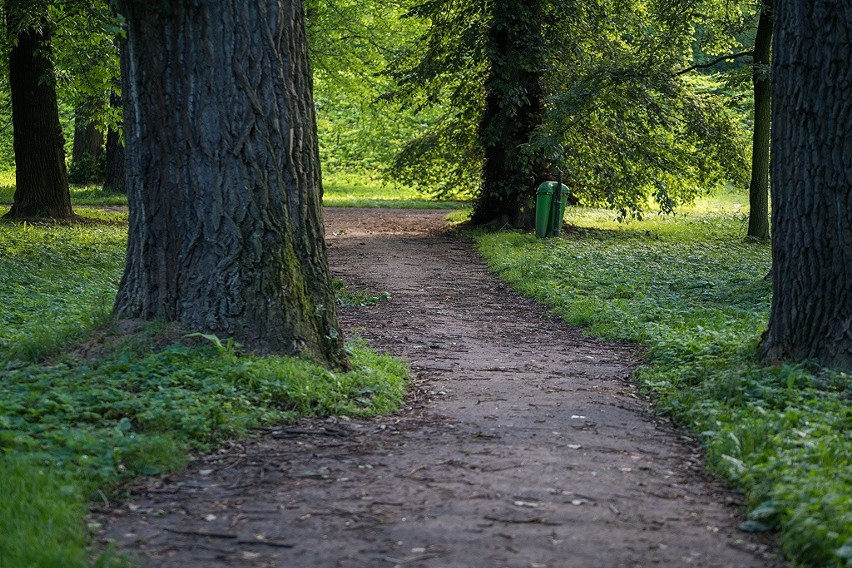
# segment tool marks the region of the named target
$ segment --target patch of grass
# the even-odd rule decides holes
[[[323,205],[331,207],[399,208],[457,209],[463,205],[457,201],[442,201],[433,199],[413,189],[395,184],[388,184],[361,176],[336,174],[324,176],[324,188]],[[99,185],[77,186],[70,186],[72,205],[75,209],[82,206],[127,206],[127,195],[105,191]],[[0,204],[12,205],[15,187],[14,172],[0,175]]]
[[[82,206],[127,206],[127,197],[123,194],[106,191],[100,186],[96,185],[80,186],[71,185],[70,188],[71,199],[73,207]],[[15,189],[15,181],[14,174],[11,175],[11,181],[8,180],[8,174],[5,176],[0,176],[0,204],[11,205],[13,201]]]
[[[343,307],[353,307],[373,305],[388,301],[392,298],[389,293],[385,291],[375,294],[367,290],[355,291],[348,289],[344,281],[340,279],[334,279],[332,283],[334,288],[337,304]]]
[[[105,322],[110,314],[115,291],[122,272],[125,252],[126,228],[121,223],[127,216],[99,213],[93,216],[112,223],[81,225],[39,224],[0,222],[0,256],[3,260],[0,269],[0,356],[0,363],[14,359],[30,361],[54,352],[69,341]],[[7,211],[0,207],[0,216]]]
[[[790,558],[803,565],[852,566],[852,380],[845,374],[804,364],[764,368],[757,363],[756,348],[767,321],[772,285],[765,278],[770,266],[770,245],[745,242],[744,214],[732,196],[726,196],[715,204],[701,202],[673,217],[650,217],[645,222],[615,223],[612,212],[572,208],[566,216],[573,228],[558,239],[536,240],[533,236],[510,232],[477,235],[480,248],[492,268],[523,293],[547,305],[572,324],[586,327],[591,334],[645,344],[650,362],[635,374],[645,390],[653,394],[659,411],[670,414],[702,438],[711,468],[747,492],[750,513],[743,530],[780,530],[783,549]]]
[[[57,568],[84,568],[88,566],[85,550],[87,535],[82,520],[86,513],[85,500],[77,484],[69,483],[62,473],[50,468],[39,467],[16,456],[5,455],[0,462],[0,511],[4,515],[0,522],[0,565],[14,567],[35,566]]]
[[[231,341],[199,336],[161,324],[128,327],[126,322],[110,322],[110,309],[123,264],[127,214],[100,214],[103,222],[69,225],[0,223],[0,299],[4,308],[0,315],[0,567],[115,565],[122,560],[87,552],[86,501],[132,477],[182,468],[188,451],[208,451],[226,438],[245,436],[253,426],[285,423],[299,416],[340,415],[359,417],[395,411],[403,402],[407,371],[401,361],[374,353],[355,341],[348,344],[353,371],[335,372],[297,358],[247,356]]]
[[[324,177],[323,183],[324,187],[323,205],[331,207],[400,208],[424,208],[433,209],[438,208],[455,209],[462,205],[456,201],[440,201],[428,198],[414,189],[393,184],[388,184],[358,176],[336,174]]]

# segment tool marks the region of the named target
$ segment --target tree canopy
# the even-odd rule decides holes
[[[651,195],[665,211],[727,180],[744,186],[747,172],[746,153],[735,116],[724,97],[677,72],[693,62],[694,29],[703,19],[695,14],[700,4],[602,0],[594,2],[541,2],[541,26],[523,37],[541,37],[541,46],[531,43],[518,65],[534,62],[539,49],[543,54],[544,111],[536,131],[516,148],[519,154],[541,156],[565,170],[572,194],[584,204],[611,207],[623,216],[640,215]],[[492,67],[488,57],[489,30],[501,29],[520,16],[496,2],[453,2],[436,0],[417,4],[408,15],[430,22],[420,42],[397,58],[393,74],[400,86],[395,96],[406,104],[442,109],[441,119],[403,149],[393,171],[408,182],[428,186],[437,182],[442,193],[450,194],[457,187],[478,187],[484,143],[476,128],[485,111],[486,81]],[[524,98],[523,88],[503,82],[492,85],[505,90],[509,101],[513,93]]]

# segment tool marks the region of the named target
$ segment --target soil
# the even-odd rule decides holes
[[[390,301],[373,306],[342,309],[341,320],[346,329],[369,340],[374,347],[409,360],[413,384],[406,408],[395,416],[360,421],[343,417],[309,420],[265,431],[253,439],[195,459],[183,474],[138,483],[128,500],[99,515],[104,539],[139,557],[142,565],[160,567],[442,567],[705,566],[721,567],[782,566],[769,543],[735,529],[742,520],[742,499],[708,476],[695,440],[657,415],[631,381],[631,372],[640,361],[635,347],[590,339],[510,290],[487,270],[468,239],[448,229],[442,210],[330,209],[325,211],[331,270],[353,290],[389,291]]]

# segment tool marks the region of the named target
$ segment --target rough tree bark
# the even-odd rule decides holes
[[[64,141],[59,118],[50,52],[51,48],[51,31],[46,16],[41,18],[7,1],[5,7],[7,32],[17,38],[9,54],[9,79],[12,105],[13,141],[16,165],[16,187],[11,210],[4,216],[15,219],[22,219],[46,217],[59,219],[73,216],[65,162]]]
[[[322,221],[320,171],[302,0],[182,0],[153,4],[138,0],[129,0],[120,6],[128,24],[124,128],[130,222],[127,263],[116,301],[116,312],[123,317],[174,320],[189,328],[235,338],[254,351],[300,354],[331,365],[346,365],[327,263]]]
[[[486,94],[486,108],[480,122],[478,135],[484,151],[482,188],[474,205],[471,220],[473,224],[485,224],[501,218],[516,228],[531,228],[534,223],[533,203],[535,188],[545,168],[545,161],[523,150],[522,146],[529,143],[534,129],[541,124],[544,98],[541,73],[545,70],[541,2],[524,0],[498,0],[493,3],[492,23],[489,30],[488,47],[490,70],[485,84]]]
[[[751,179],[749,191],[750,206],[747,236],[759,240],[768,240],[770,236],[769,217],[769,179],[771,112],[771,75],[769,71],[773,23],[773,8],[774,0],[763,0],[756,35],[753,53],[754,127],[753,133]]]
[[[775,6],[776,29],[773,50],[772,173],[773,271],[773,296],[769,325],[762,344],[762,355],[767,362],[789,359],[814,359],[823,364],[852,371],[852,194],[852,68],[852,4],[846,0],[783,0]]]

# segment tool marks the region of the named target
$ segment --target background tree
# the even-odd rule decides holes
[[[121,129],[121,124],[110,126],[107,132],[104,151],[105,155],[105,165],[103,190],[116,193],[126,193],[125,159],[124,144]],[[122,100],[120,94],[112,93],[110,100],[110,106],[115,109],[122,109]]]
[[[262,0],[257,2],[184,0],[152,7],[142,0],[127,0],[119,6],[128,23],[127,72],[124,85],[127,170],[130,223],[127,262],[116,301],[116,312],[124,317],[177,321],[189,328],[233,337],[257,351],[301,354],[334,365],[346,364],[323,240],[321,193],[311,80],[301,0]]]
[[[769,325],[762,344],[763,359],[769,362],[786,359],[814,359],[825,365],[852,371],[852,180],[852,107],[849,103],[852,85],[852,4],[844,0],[783,0],[775,6],[776,30],[773,49],[772,168],[773,294]]]
[[[73,216],[65,162],[64,139],[59,117],[51,53],[51,40],[53,28],[46,3],[40,1],[8,0],[4,3],[7,34],[13,44],[9,52],[9,85],[11,94],[16,170],[16,187],[13,206],[5,217],[21,219],[42,217],[67,218]]]
[[[72,162],[82,161],[87,155],[90,159],[99,160],[102,154],[104,142],[103,127],[95,116],[94,101],[81,103],[75,109],[75,120],[72,151]]]
[[[543,75],[546,64],[546,54],[542,35],[544,14],[540,0],[494,0],[488,4],[488,32],[485,53],[489,71],[484,83],[485,95],[485,107],[479,123],[478,138],[483,151],[482,186],[475,201],[471,219],[472,223],[481,225],[503,217],[511,226],[530,229],[534,223],[533,205],[536,182],[543,181],[547,162],[540,149],[530,145],[534,132],[543,125],[544,102]]]
[[[540,29],[527,25],[527,33],[513,49],[525,54],[522,64],[538,70],[544,98],[538,123],[525,141],[515,140],[512,155],[526,160],[527,192],[535,191],[537,165],[544,159],[556,159],[566,172],[572,195],[585,204],[616,209],[621,217],[640,216],[652,197],[664,211],[730,180],[745,185],[747,174],[744,147],[735,117],[722,97],[709,88],[698,87],[675,72],[684,67],[685,55],[692,52],[695,22],[691,15],[698,3],[665,3],[634,1],[559,2],[542,0],[537,6],[540,11]],[[429,2],[418,5],[411,14],[432,21],[421,43],[400,60],[394,76],[400,81],[399,97],[448,109],[441,124],[457,124],[452,129],[432,129],[404,148],[395,168],[397,175],[413,184],[433,179],[428,162],[450,142],[456,159],[473,162],[450,170],[473,176],[484,157],[483,139],[468,125],[480,125],[487,109],[486,98],[493,95],[486,86],[492,67],[488,40],[492,30],[505,30],[512,18],[511,6],[493,0],[486,2]],[[501,108],[507,122],[515,119],[535,83],[527,78],[521,81],[504,80],[490,84],[505,89],[507,95]],[[485,183],[476,187],[477,204],[488,202]],[[509,219],[517,214],[517,204],[506,203],[502,213]],[[502,66],[511,61],[497,56]],[[485,182],[479,177],[466,183]]]
[[[123,32],[120,19],[110,10],[107,2],[89,2],[81,0],[70,0],[63,3],[53,11],[57,12],[57,26],[54,40],[55,60],[60,98],[65,105],[74,105],[74,129],[69,176],[71,183],[91,183],[103,181],[105,157],[104,152],[105,134],[111,129],[115,130],[120,120],[121,110],[110,106],[111,96],[119,91],[118,49],[115,43]]]
[[[771,74],[770,61],[773,27],[773,18],[774,0],[763,0],[759,9],[759,19],[756,32],[753,53],[752,77],[754,94],[754,117],[751,177],[749,189],[750,206],[747,236],[761,240],[766,240],[770,238],[769,217],[769,184],[771,113]]]

